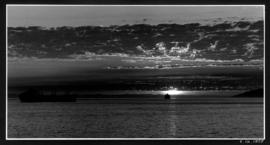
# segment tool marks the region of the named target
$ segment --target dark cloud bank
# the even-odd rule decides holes
[[[263,20],[258,21],[239,21],[229,22],[227,21],[210,25],[202,25],[198,23],[184,24],[168,24],[150,25],[146,24],[124,25],[119,26],[115,25],[105,27],[95,26],[70,27],[43,28],[38,26],[26,27],[8,27],[8,54],[9,58],[23,58],[27,57],[44,58],[51,58],[84,59],[89,56],[98,55],[140,56],[145,57],[155,57],[159,56],[166,57],[177,57],[183,59],[190,59],[233,60],[237,59],[247,61],[254,59],[262,59],[264,46],[263,29]]]

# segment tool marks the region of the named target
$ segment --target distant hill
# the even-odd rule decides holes
[[[178,56],[182,58],[189,59],[201,58],[206,59],[232,60],[237,59],[247,60],[263,58],[263,42],[264,38],[263,20],[257,21],[242,21],[232,22],[226,21],[222,23],[210,25],[201,25],[200,23],[180,24],[164,24],[152,25],[146,24],[124,25],[118,26],[114,25],[105,27],[97,26],[66,27],[46,28],[37,26],[25,27],[8,27],[8,57],[26,57],[49,58],[73,58],[79,55],[101,55],[120,54],[138,56]]]
[[[262,88],[254,90],[253,90],[237,95],[233,97],[246,97],[248,98],[255,97],[253,98],[258,97],[263,97],[264,92]]]

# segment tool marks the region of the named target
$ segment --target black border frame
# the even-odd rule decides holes
[[[17,144],[28,144],[32,145],[51,144],[67,144],[71,145],[78,144],[100,144],[98,145],[117,144],[121,145],[128,144],[153,144],[157,145],[166,144],[172,144],[170,145],[179,144],[179,145],[186,144],[250,144],[259,144],[255,141],[248,141],[244,140],[242,143],[238,140],[28,140],[6,140],[6,87],[6,22],[6,4],[63,4],[61,5],[70,4],[81,4],[79,5],[88,4],[110,4],[125,5],[127,4],[132,5],[136,5],[140,4],[145,5],[163,5],[161,4],[172,5],[176,4],[183,5],[224,5],[239,5],[243,4],[248,5],[265,5],[265,67],[265,121],[265,138],[267,139],[259,143],[262,144],[270,144],[269,137],[269,108],[269,97],[268,99],[269,91],[267,88],[269,87],[269,48],[269,31],[269,21],[270,17],[269,13],[270,5],[270,1],[266,0],[201,0],[182,0],[180,1],[172,0],[112,0],[108,1],[104,0],[58,0],[37,0],[25,0],[21,1],[17,0],[0,0],[0,15],[1,13],[0,22],[1,22],[0,29],[0,34],[2,39],[0,39],[0,80],[0,121],[0,144],[6,144],[10,145]]]

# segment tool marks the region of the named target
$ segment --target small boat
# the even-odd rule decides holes
[[[76,96],[68,94],[62,95],[57,95],[55,92],[48,95],[43,94],[42,91],[39,91],[35,89],[30,89],[24,92],[19,95],[19,98],[21,102],[75,102],[76,100]]]
[[[164,98],[167,100],[169,100],[171,96],[167,93],[168,94],[165,94]]]

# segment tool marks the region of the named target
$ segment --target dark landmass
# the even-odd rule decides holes
[[[69,94],[57,95],[56,92],[53,92],[48,95],[44,94],[42,91],[34,89],[30,89],[22,93],[18,96],[21,102],[75,102],[76,100],[76,96]]]
[[[260,98],[264,96],[264,91],[261,87],[260,89],[253,90],[237,95],[233,97],[244,98],[244,97],[247,98],[252,98],[255,97],[253,98],[259,97],[260,97]]]

